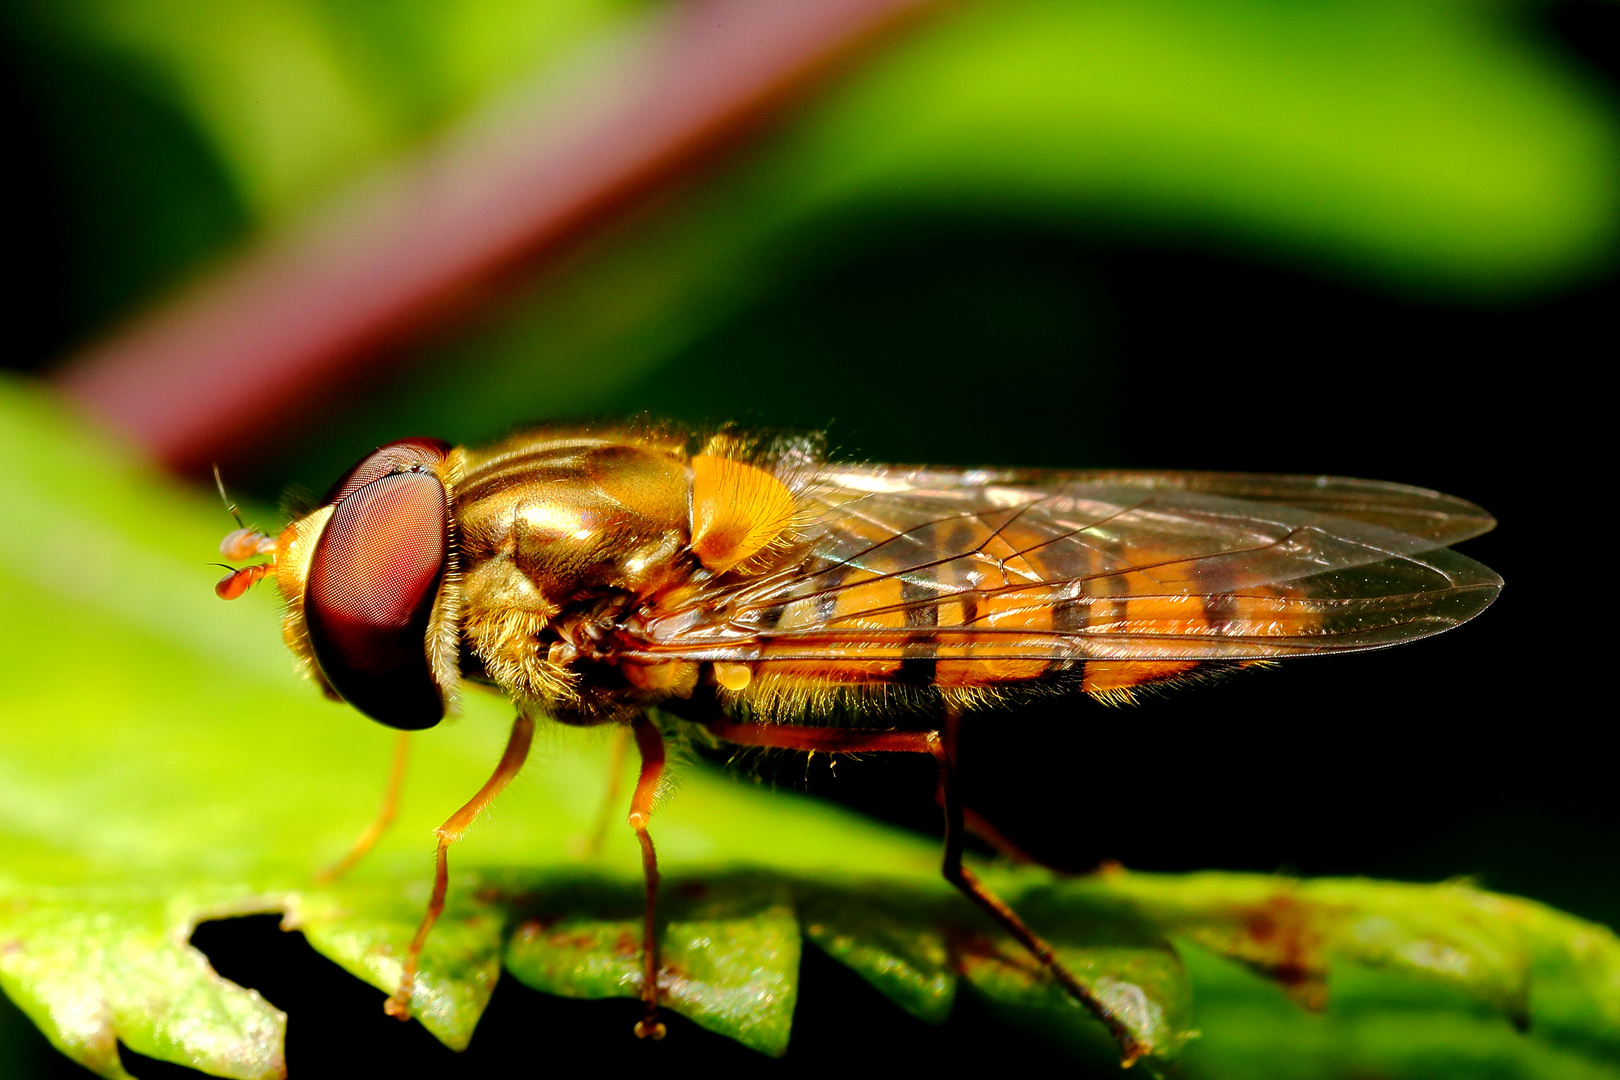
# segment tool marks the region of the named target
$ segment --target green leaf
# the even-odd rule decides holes
[[[804,887],[799,892],[806,937],[833,958],[849,967],[911,1014],[931,1023],[941,1023],[949,1016],[957,989],[957,973],[943,928],[944,899],[936,895],[905,893],[877,888],[842,892],[826,888]]]
[[[1391,969],[1456,988],[1522,1024],[1528,1019],[1528,942],[1521,928],[1488,906],[1491,898],[1467,885],[1403,886],[1377,882],[1325,881],[1284,888],[1258,879],[1237,886],[1230,875],[1204,874],[1179,878],[1172,889],[1153,879],[1122,877],[1119,886],[1161,926],[1186,934],[1201,945],[1278,980],[1309,1008],[1325,1004],[1330,961],[1343,958],[1370,967]]]
[[[791,898],[779,884],[747,877],[670,882],[659,907],[662,920],[660,994],[669,1007],[703,1026],[774,1057],[786,1053],[796,998],[801,931]],[[641,984],[642,895],[640,889],[605,890],[593,883],[575,890],[549,888],[528,906],[531,913],[518,925],[504,957],[511,974],[534,989],[576,998],[637,997]]]
[[[275,900],[246,900],[240,891],[221,889],[212,903],[206,889],[142,896],[138,890],[31,890],[15,887],[7,890],[0,911],[0,985],[65,1053],[105,1076],[126,1077],[117,1054],[118,1040],[148,1056],[184,1061],[215,1075],[251,1080],[285,1075],[282,1051],[286,1017],[255,993],[221,979],[186,942],[198,920],[275,907]]]
[[[301,931],[314,948],[369,984],[391,994],[399,984],[403,971],[402,959],[421,919],[427,897],[421,880],[398,879],[389,883],[341,883],[318,890],[303,890],[290,900],[284,925]],[[466,892],[467,880],[457,880],[458,889],[426,945],[411,1002],[412,1015],[437,1038],[454,1049],[465,1049],[493,992],[500,970],[505,920],[501,910]]]
[[[0,696],[0,989],[62,1050],[104,1076],[123,1077],[116,1044],[228,1077],[280,1076],[285,1018],[255,993],[222,980],[186,941],[199,920],[277,910],[323,954],[373,985],[391,992],[428,897],[432,829],[477,788],[500,753],[509,708],[491,694],[471,699],[464,718],[421,735],[399,825],[345,882],[320,886],[312,872],[341,853],[374,809],[395,737],[299,684],[281,651],[268,596],[225,605],[211,597],[210,549],[230,523],[209,496],[158,479],[67,417],[44,393],[0,381],[0,499],[24,526],[0,531],[0,648],[14,666]],[[1620,1076],[1620,943],[1612,933],[1533,903],[1454,884],[1429,886],[1223,874],[1168,876],[1108,872],[1081,878],[989,867],[984,881],[1015,907],[1151,1052],[1144,1066],[1184,1055],[1187,1077],[1242,1076],[1285,1053],[1303,1076]],[[679,792],[660,806],[653,825],[665,877],[660,911],[667,1007],[767,1055],[789,1046],[802,940],[810,940],[914,1015],[938,1023],[964,991],[1009,1020],[1096,1062],[1117,1054],[1101,1024],[1056,989],[1031,959],[940,877],[938,844],[790,793],[773,793],[688,762]],[[629,829],[614,830],[597,858],[578,854],[596,820],[611,753],[600,734],[555,726],[488,820],[452,850],[450,902],[425,951],[413,1006],[421,1023],[452,1048],[466,1046],[502,970],[545,992],[584,998],[639,993],[640,854]]]
[[[1305,1013],[1278,986],[1183,939],[1180,947],[1192,978],[1201,1038],[1190,1041],[1180,1074],[1192,1080],[1272,1074],[1276,1062],[1286,1062],[1290,1080],[1345,1080],[1373,1076],[1397,1080],[1433,1080],[1436,1076],[1524,1080],[1592,1080],[1620,1075],[1613,1054],[1591,1054],[1577,1044],[1552,1037],[1535,1021],[1527,1034],[1516,1029],[1508,1019],[1433,990],[1431,985],[1346,965],[1332,972],[1330,1001],[1322,1014]],[[1537,981],[1537,997],[1550,988]]]
[[[1148,1053],[1170,1058],[1178,1057],[1191,1027],[1191,990],[1181,959],[1161,931],[1132,908],[1087,890],[1067,889],[1042,874],[1019,889],[994,879],[987,882],[1033,925],[1042,927],[1066,967],[1082,980]],[[964,973],[977,989],[998,1003],[1062,1014],[1079,1008],[1039,968],[1024,951],[999,936],[966,942],[960,960]],[[1090,902],[1074,903],[1079,896]]]

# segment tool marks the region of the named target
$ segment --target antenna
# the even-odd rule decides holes
[[[228,512],[234,519],[239,529],[246,528],[238,510],[238,506],[229,499],[222,478],[219,467],[216,462],[213,466],[213,474],[218,492]]]

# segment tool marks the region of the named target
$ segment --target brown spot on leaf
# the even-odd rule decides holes
[[[514,933],[514,937],[527,941],[533,941],[564,920],[560,915],[544,915],[531,917],[522,922]]]
[[[1292,895],[1278,894],[1259,905],[1238,911],[1240,938],[1228,954],[1280,984],[1296,1002],[1309,1009],[1319,1010],[1325,1007],[1327,966],[1324,948],[1326,934],[1322,923],[1326,915],[1319,907],[1302,902]]]
[[[557,932],[547,938],[547,945],[554,948],[582,951],[595,949],[599,943],[597,938],[593,934],[577,932]]]

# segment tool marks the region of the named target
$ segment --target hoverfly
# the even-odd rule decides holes
[[[312,680],[377,721],[404,730],[427,728],[454,710],[464,680],[495,685],[518,709],[507,748],[488,783],[438,830],[434,890],[387,1011],[408,1017],[418,955],[445,901],[448,848],[523,765],[537,713],[568,724],[627,726],[643,762],[628,814],[641,846],[646,881],[641,1036],[659,1036],[655,917],[659,873],[648,821],[665,751],[648,709],[669,710],[733,744],[840,753],[887,751],[929,754],[936,760],[946,821],[944,872],[1114,1032],[1128,1061],[1144,1051],[1049,946],[962,864],[965,811],[953,789],[955,720],[965,710],[1039,690],[1127,702],[1137,688],[1278,658],[1384,647],[1440,633],[1475,616],[1496,598],[1502,579],[1447,546],[1489,530],[1495,522],[1475,505],[1428,490],[1345,478],[1184,472],[960,470],[827,463],[814,436],[753,437],[728,429],[701,439],[669,427],[541,429],[479,451],[416,437],[373,451],[333,486],[320,507],[274,536],[240,528],[221,544],[227,558],[271,557],[235,571],[217,586],[226,599],[273,574],[285,600],[284,639]]]

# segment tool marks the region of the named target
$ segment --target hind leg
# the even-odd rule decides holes
[[[1051,945],[1029,928],[1010,906],[985,887],[963,863],[964,812],[956,793],[954,764],[941,731],[886,731],[769,724],[740,724],[718,719],[705,725],[719,738],[736,744],[837,753],[890,752],[928,753],[935,758],[939,771],[939,795],[945,814],[944,876],[1030,952],[1066,992],[1095,1015],[1109,1030],[1121,1048],[1124,1064],[1130,1064],[1149,1049],[1138,1044],[1123,1024],[1091,991],[1062,964]]]

